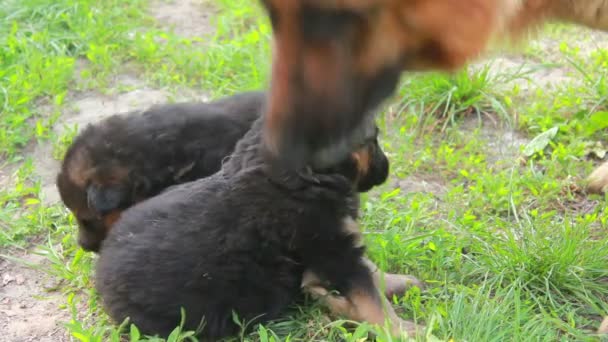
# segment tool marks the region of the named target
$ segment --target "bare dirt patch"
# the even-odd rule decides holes
[[[499,87],[504,86],[511,88],[515,86],[519,87],[520,91],[527,93],[539,88],[549,90],[566,83],[577,82],[576,78],[572,77],[570,70],[565,67],[541,63],[532,59],[523,58],[522,56],[507,56],[494,57],[489,65],[489,75],[497,80],[505,79],[505,84],[498,84]],[[513,77],[517,78],[506,81],[506,77]]]
[[[58,287],[49,276],[41,270],[0,258],[0,332],[0,342],[62,342],[71,340],[62,324],[70,319],[68,312],[59,306],[65,305],[65,298],[61,293],[51,290]],[[204,92],[188,89],[176,91],[151,87],[134,75],[124,74],[114,79],[108,91],[104,94],[92,91],[79,93],[73,92],[69,94],[66,101],[68,105],[54,129],[55,133],[60,135],[66,132],[66,128],[77,125],[79,130],[92,123],[114,114],[146,108],[155,104],[178,101],[205,101],[209,98]],[[207,1],[203,0],[156,1],[151,4],[150,12],[157,20],[159,25],[173,30],[177,34],[186,38],[203,38],[214,34],[212,19],[215,11]],[[60,202],[54,182],[60,163],[52,157],[53,146],[51,142],[34,144],[25,150],[22,156],[33,158],[36,176],[42,181],[42,199],[45,204],[50,205]],[[48,267],[45,258],[27,251],[17,253],[11,250],[10,254],[33,265]],[[13,175],[18,166],[0,167],[0,189],[11,189]],[[38,109],[42,114],[48,112],[49,107],[42,104]],[[81,61],[80,68],[86,67],[86,63]]]
[[[216,12],[211,3],[207,0],[164,0],[162,1],[154,1],[150,7],[150,12],[162,26],[172,29],[174,33],[185,38],[201,38],[210,37],[215,31],[212,18]]]
[[[477,131],[479,139],[485,144],[486,150],[486,158],[489,163],[498,167],[510,167],[518,163],[521,155],[521,150],[530,140],[507,124],[492,116],[486,115],[480,120],[473,116],[466,117],[461,125],[461,129],[465,132],[472,132]]]
[[[521,46],[508,52],[502,51],[496,51],[484,60],[472,65],[472,70],[479,70],[484,67],[489,67],[489,75],[499,81],[504,81],[513,76],[521,76],[502,84],[497,84],[498,87],[505,86],[510,88],[517,86],[521,92],[521,97],[525,98],[527,94],[538,89],[549,90],[554,89],[565,84],[580,85],[581,81],[580,75],[572,63],[577,63],[568,59],[564,54],[565,50],[589,60],[598,49],[608,49],[608,32],[594,31],[579,27],[571,27],[567,29],[558,28],[553,32],[549,31],[544,34],[539,34],[536,38],[529,41],[528,52],[524,52],[525,47]]]
[[[399,188],[402,194],[417,193],[427,193],[431,194],[437,198],[440,198],[447,192],[448,186],[442,179],[428,175],[411,175],[403,179],[398,179],[393,181],[394,188]]]
[[[522,147],[527,144],[529,140],[513,129],[492,116],[484,116],[480,121],[477,117],[471,116],[466,116],[460,126],[460,131],[469,133],[477,132],[477,136],[480,142],[484,144],[486,153],[486,159],[488,164],[499,169],[515,167],[520,161]],[[396,178],[391,180],[392,188],[399,188],[402,194],[421,193],[431,194],[439,204],[450,188],[450,184],[444,179],[437,175],[425,173],[420,174],[413,174],[401,179]]]
[[[563,60],[563,55],[559,52],[564,45],[569,48],[578,50],[583,56],[588,58],[598,49],[608,49],[608,33],[597,30],[590,30],[586,28],[573,26],[566,29],[562,29],[552,33],[539,37],[531,42],[530,47],[541,52],[544,59],[562,64],[567,62]]]
[[[5,259],[0,259],[0,332],[0,342],[55,342],[70,341],[62,324],[68,322],[70,318],[67,311],[60,308],[66,301],[60,292],[54,291],[57,285],[50,277],[36,269]],[[29,252],[13,254],[27,263],[42,267],[48,267],[45,258]]]
[[[11,174],[13,173],[14,169],[13,167],[7,166],[2,166],[4,167],[0,167],[0,189],[4,189],[8,187],[10,183],[11,179]]]

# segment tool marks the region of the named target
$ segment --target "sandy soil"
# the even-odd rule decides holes
[[[70,340],[61,324],[70,320],[68,312],[58,307],[65,303],[65,299],[60,292],[56,291],[57,286],[47,274],[19,263],[0,259],[0,332],[0,341],[13,342],[61,342]],[[13,253],[14,257],[21,259],[28,263],[46,267],[46,262],[44,257],[26,251],[19,253]]]

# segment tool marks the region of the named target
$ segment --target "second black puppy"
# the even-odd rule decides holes
[[[222,160],[232,152],[238,140],[242,138],[249,129],[254,120],[260,116],[265,97],[264,92],[251,92],[236,95],[207,103],[183,103],[154,106],[142,112],[132,112],[113,116],[85,128],[75,139],[66,154],[56,181],[62,201],[73,213],[79,225],[78,243],[86,250],[98,251],[107,233],[122,211],[140,201],[156,195],[170,186],[209,176],[220,169]]]
[[[339,291],[345,300],[329,302],[330,309],[354,319],[381,325],[388,317],[397,331],[404,328],[411,332],[416,326],[399,319],[378,289],[377,277],[363,257],[364,248],[355,219],[359,193],[385,181],[388,174],[388,161],[379,146],[375,135],[349,157],[330,168],[321,170],[268,170],[270,162],[261,142],[261,118],[238,144],[234,153],[219,172],[208,178],[177,186],[126,211],[110,232],[102,248],[97,268],[97,286],[108,314],[118,323],[128,317],[145,333],[167,336],[180,321],[180,307],[186,311],[185,329],[195,329],[202,323],[201,338],[214,341],[237,332],[239,328],[232,320],[233,310],[245,322],[267,321],[278,317],[301,293],[301,285]]]

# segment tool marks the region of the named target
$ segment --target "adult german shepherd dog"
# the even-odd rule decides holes
[[[347,155],[366,135],[365,129],[373,118],[376,107],[394,92],[403,71],[441,70],[452,71],[478,58],[493,41],[517,40],[543,23],[549,21],[568,22],[595,29],[608,31],[608,0],[260,0],[269,15],[273,29],[273,58],[267,121],[265,125],[265,137],[271,150],[283,164],[296,168],[309,164],[323,166]],[[590,175],[589,190],[595,192],[608,190],[608,162]]]

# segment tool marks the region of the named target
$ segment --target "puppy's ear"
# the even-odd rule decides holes
[[[358,191],[361,192],[366,192],[370,190],[374,187],[380,185],[385,182],[388,177],[390,165],[387,156],[386,156],[378,143],[376,138],[373,143],[368,146],[365,158],[360,158],[358,161],[359,168]]]
[[[89,208],[95,211],[100,215],[104,215],[115,210],[120,209],[121,205],[128,202],[128,194],[125,190],[118,186],[101,186],[92,184],[87,187],[87,201]]]

